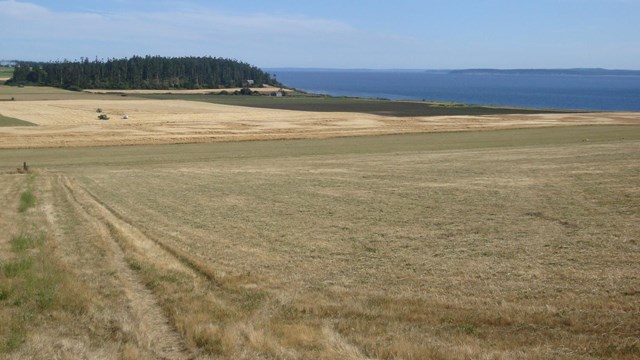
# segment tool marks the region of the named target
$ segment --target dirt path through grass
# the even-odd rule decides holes
[[[267,323],[271,313],[253,313],[244,311],[261,303],[264,295],[243,285],[252,279],[243,276],[239,279],[219,274],[205,263],[178,247],[147,235],[131,224],[129,220],[103,203],[89,191],[67,177],[62,177],[58,180],[64,188],[68,201],[73,202],[78,214],[109,242],[113,255],[107,259],[115,263],[114,270],[123,277],[122,283],[130,302],[133,319],[140,322],[135,332],[143,344],[151,344],[145,350],[150,351],[162,343],[166,353],[155,353],[154,357],[170,358],[181,357],[174,342],[178,335],[166,326],[168,321],[179,331],[191,349],[206,356],[244,353],[243,358],[252,358],[258,354],[246,350],[264,345],[253,344],[267,342],[277,357],[296,354],[280,346],[274,339],[264,338],[264,329],[254,329],[255,324]],[[364,359],[360,352],[337,333],[326,326],[317,336],[316,342],[340,358],[348,354],[350,359]],[[170,291],[158,284],[166,281],[175,283]],[[156,302],[158,301],[165,314],[169,314],[169,320],[165,318]],[[226,336],[220,329],[225,326],[230,327]],[[246,348],[238,353],[239,346]],[[141,288],[142,282],[146,288]]]
[[[175,359],[194,358],[153,294],[136,270],[128,263],[122,246],[132,243],[144,247],[145,254],[154,257],[154,247],[131,231],[121,235],[115,227],[116,223],[66,176],[41,170],[29,174],[8,173],[0,174],[0,244],[0,357],[10,359],[36,358]],[[20,212],[17,199],[26,191],[33,194],[34,203]],[[166,256],[160,261],[170,263],[171,258]]]
[[[144,353],[149,354],[154,358],[171,359],[183,359],[189,357],[181,338],[172,327],[153,295],[141,281],[139,276],[132,270],[127,262],[123,247],[128,246],[134,247],[136,251],[144,251],[147,256],[154,258],[162,257],[159,261],[167,265],[181,267],[175,260],[163,255],[161,251],[133,228],[128,228],[81,190],[66,177],[57,177],[55,185],[63,190],[66,201],[72,206],[75,215],[83,220],[89,234],[93,235],[94,241],[100,242],[97,246],[103,250],[103,258],[98,261],[89,259],[88,271],[96,271],[101,268],[115,274],[118,280],[120,288],[127,300],[127,306],[122,307],[129,310],[130,318],[125,320],[122,326],[136,339],[136,343]]]

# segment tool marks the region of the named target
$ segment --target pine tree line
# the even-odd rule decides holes
[[[41,85],[72,89],[189,89],[238,87],[245,86],[248,80],[253,80],[254,86],[269,85],[281,86],[271,75],[254,66],[231,59],[208,57],[186,57],[172,58],[156,56],[135,56],[131,58],[88,61],[87,57],[77,61],[49,62],[18,62],[12,78],[6,85]]]

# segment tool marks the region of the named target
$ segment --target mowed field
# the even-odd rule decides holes
[[[505,129],[511,128],[585,125],[640,124],[638,113],[551,113],[545,112],[532,114],[530,110],[512,109],[434,106],[427,104],[406,103],[407,112],[399,111],[405,104],[400,102],[370,101],[366,102],[356,99],[327,100],[319,99],[285,100],[266,97],[250,97],[245,101],[239,96],[206,96],[219,102],[234,100],[233,104],[223,104],[210,101],[187,101],[182,98],[150,99],[73,92],[48,88],[17,88],[0,86],[0,95],[7,98],[0,102],[0,121],[14,125],[0,127],[0,148],[97,146],[105,145],[165,144],[226,141],[316,138],[390,134]],[[14,126],[16,119],[36,126]],[[435,116],[445,110],[457,115]],[[98,116],[103,114],[109,116],[109,120],[99,120]],[[335,111],[317,111],[324,107]],[[283,100],[288,102],[283,110]]]
[[[603,358],[634,359],[640,356],[640,126],[609,125],[272,141],[52,149],[0,149],[0,321],[1,357],[12,358],[425,359],[596,359]],[[22,175],[15,169],[27,161],[31,173]]]

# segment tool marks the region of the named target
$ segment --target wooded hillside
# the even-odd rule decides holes
[[[171,58],[156,56],[135,56],[131,58],[88,61],[87,57],[77,61],[49,62],[20,62],[16,65],[13,77],[7,84],[44,85],[72,89],[188,89],[238,87],[247,85],[247,80],[253,80],[256,87],[264,84],[281,85],[271,75],[252,65],[230,59],[207,57],[191,57]]]

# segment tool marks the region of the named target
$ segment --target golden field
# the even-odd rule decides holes
[[[640,354],[640,243],[640,128],[634,113],[517,115],[443,118],[401,118],[352,113],[319,113],[245,108],[193,102],[128,99],[0,101],[0,115],[37,123],[38,127],[0,127],[0,131],[0,259],[0,356],[4,358],[223,359],[636,359]],[[289,137],[303,139],[271,141],[230,141]],[[97,121],[97,106],[112,119]],[[151,145],[181,141],[206,143]],[[95,146],[138,143],[148,144],[135,146]]]
[[[433,132],[459,131],[578,125],[640,125],[640,118],[637,113],[573,113],[514,115],[399,117],[357,113],[315,112],[256,108],[179,100],[153,100],[69,92],[46,88],[24,90],[25,94],[17,95],[17,101],[0,101],[0,115],[25,121],[38,125],[34,127],[0,127],[0,148],[47,147],[187,143],[225,141],[290,139]],[[109,116],[110,120],[98,120],[98,109]]]

